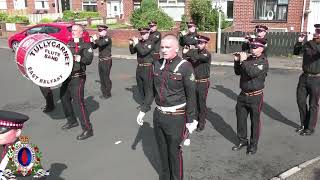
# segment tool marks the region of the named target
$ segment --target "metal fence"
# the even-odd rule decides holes
[[[48,13],[46,14],[30,14],[26,15],[28,18],[31,24],[34,24],[39,23],[42,19],[47,18],[55,20],[59,18],[62,18],[63,16],[63,14],[61,13]]]
[[[293,49],[294,45],[297,41],[299,32],[268,32],[266,36],[268,45],[268,55],[275,56],[287,56],[291,54],[293,54]],[[221,38],[221,53],[226,53],[224,54],[240,51],[244,40],[244,36],[249,33],[243,32],[223,32]]]

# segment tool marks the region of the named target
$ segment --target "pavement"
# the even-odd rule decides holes
[[[63,119],[61,104],[56,98],[57,107],[56,111],[47,115],[40,112],[40,108],[44,101],[36,87],[11,70],[14,66],[14,54],[10,52],[6,46],[6,40],[0,38],[0,50],[5,64],[0,71],[0,82],[8,85],[0,87],[0,109],[13,110],[29,113],[33,121],[26,125],[26,134],[31,135],[43,150],[45,154],[44,164],[49,164],[54,173],[52,179],[102,179],[106,176],[110,179],[120,180],[125,179],[156,179],[157,175],[159,162],[154,154],[154,138],[152,134],[151,112],[146,116],[147,122],[135,135],[137,127],[132,119],[136,116],[135,103],[137,99],[133,92],[132,97],[134,101],[122,96],[134,91],[134,76],[135,56],[130,55],[127,48],[112,48],[114,63],[112,76],[114,80],[112,103],[97,99],[99,92],[96,69],[96,63],[88,68],[89,77],[86,84],[86,101],[92,118],[100,121],[94,121],[95,137],[82,144],[74,140],[77,130],[72,130],[68,133],[62,132],[56,127],[58,122]],[[270,71],[266,84],[266,94],[263,113],[264,125],[258,152],[254,157],[247,157],[244,152],[235,153],[230,150],[235,141],[235,132],[236,126],[234,109],[238,87],[238,79],[233,73],[233,68],[223,66],[233,66],[232,55],[213,54],[213,73],[212,87],[208,95],[208,107],[212,107],[208,113],[208,124],[206,130],[192,137],[193,146],[186,148],[184,153],[185,179],[190,180],[210,179],[217,180],[233,179],[242,180],[278,179],[299,180],[320,180],[320,158],[319,133],[309,137],[301,137],[293,132],[298,123],[298,113],[295,101],[295,89],[301,68],[301,57],[269,57]],[[120,140],[122,143],[118,146],[112,143]],[[106,117],[104,113],[117,115]],[[21,86],[25,87],[22,94],[20,89]],[[63,153],[69,153],[67,157],[63,157]],[[102,108],[106,110],[102,112],[97,110]],[[130,141],[134,142],[130,149]],[[120,169],[127,169],[125,173]],[[55,91],[55,96],[59,93]],[[141,141],[141,146],[137,145]]]

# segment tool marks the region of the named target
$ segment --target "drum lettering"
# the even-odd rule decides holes
[[[51,43],[52,47],[55,47],[56,46],[56,42],[54,41]]]
[[[63,76],[61,75],[56,78],[48,80],[42,79],[39,80],[40,83],[45,84],[51,84],[61,80]]]
[[[28,70],[31,75],[31,77],[35,79],[36,81],[38,78],[39,77],[35,74],[34,73],[31,66],[30,68],[29,66]]]

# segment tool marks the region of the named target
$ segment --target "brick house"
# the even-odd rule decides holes
[[[253,30],[255,25],[260,24],[267,25],[270,29],[270,31],[293,32],[298,32],[303,31],[314,32],[313,24],[320,23],[320,14],[319,10],[320,6],[320,0],[234,0],[233,31],[241,31],[248,32]]]

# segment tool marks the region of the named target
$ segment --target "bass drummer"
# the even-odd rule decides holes
[[[73,40],[69,41],[68,45],[74,57],[74,62],[72,72],[70,76],[67,80],[62,83],[60,90],[60,94],[61,100],[63,107],[64,112],[67,119],[67,123],[62,126],[62,130],[67,130],[80,125],[77,120],[73,109],[71,99],[73,101],[79,113],[80,111],[79,119],[82,129],[82,133],[77,136],[77,140],[83,140],[93,136],[93,131],[92,127],[86,107],[84,103],[84,87],[86,79],[86,66],[91,64],[93,59],[93,52],[91,44],[84,41],[82,37],[83,33],[83,26],[75,23],[72,27],[72,36]]]

